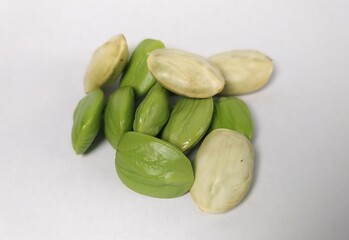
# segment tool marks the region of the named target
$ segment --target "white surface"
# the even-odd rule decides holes
[[[84,0],[39,1],[1,0],[0,5],[0,182],[0,240],[75,239],[250,239],[347,239],[349,232],[349,192],[349,150],[348,145],[349,125],[348,68],[349,58],[348,1],[313,0],[303,1],[252,0],[176,1],[147,0],[141,1],[98,1]],[[161,39],[168,46],[190,51],[207,56],[225,50],[248,48],[261,50],[274,59],[276,70],[271,82],[262,91],[242,96],[251,109],[256,127],[256,135],[253,142],[257,153],[254,184],[247,198],[235,209],[223,215],[207,215],[198,210],[188,194],[177,199],[163,200],[141,196],[124,187],[115,173],[113,150],[105,140],[86,156],[76,156],[71,148],[70,137],[73,111],[79,99],[83,97],[82,77],[93,50],[116,33],[124,33],[131,48],[146,37]]]

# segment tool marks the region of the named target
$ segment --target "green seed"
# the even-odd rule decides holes
[[[153,50],[166,47],[161,41],[152,39],[145,39],[137,46],[132,55],[127,65],[123,75],[120,82],[120,87],[128,86],[133,87],[134,91],[137,98],[144,96],[155,83],[156,81],[149,72],[147,65],[147,60],[148,56]]]
[[[123,70],[127,62],[129,53],[127,43],[123,34],[119,34],[108,41],[97,49],[94,53],[86,71],[84,79],[84,84],[85,92],[87,93],[110,83],[114,82],[119,76]]]
[[[88,149],[99,132],[102,114],[104,97],[103,90],[97,89],[87,94],[84,98],[80,100],[74,112],[73,121],[72,133],[71,135],[73,148],[76,154],[82,154]]]
[[[215,103],[214,107],[214,111],[210,128],[210,132],[211,131],[218,128],[225,128],[237,131],[243,134],[248,138],[251,139],[253,135],[253,125],[251,115],[249,110],[246,104],[240,99],[236,97],[220,97]]]
[[[116,167],[117,173],[121,180],[126,186],[134,191],[147,196],[162,198],[171,198],[181,196],[189,190],[194,180],[193,170],[189,159],[176,147],[160,139],[142,133],[134,132],[129,132],[124,134],[120,140],[116,157]]]
[[[133,123],[133,127],[134,131],[141,132],[149,135],[156,136],[161,130],[166,123],[168,119],[170,114],[169,97],[169,92],[158,83],[156,83],[151,89],[148,93],[145,98],[140,104],[137,109],[135,114],[135,118]]]
[[[133,90],[129,87],[121,87],[116,90],[109,98],[105,111],[104,116],[104,121],[105,125],[104,132],[107,139],[114,149],[116,149],[119,141],[123,134],[127,132],[132,130],[132,124],[134,116],[134,108],[135,103]]]
[[[213,106],[214,106],[212,97],[200,99],[194,98],[181,97],[177,102],[163,131],[161,138],[166,141],[178,147],[183,152],[188,150],[195,146],[205,134],[211,122],[213,111]]]

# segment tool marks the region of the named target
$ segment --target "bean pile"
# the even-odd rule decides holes
[[[78,154],[85,154],[99,132],[103,131],[107,140],[116,151],[115,165],[117,174],[125,186],[140,194],[160,198],[172,198],[181,196],[189,191],[195,204],[203,211],[209,213],[220,213],[228,211],[239,203],[247,193],[253,179],[254,153],[251,142],[253,135],[253,121],[247,105],[235,95],[250,93],[262,88],[270,79],[273,69],[273,64],[270,58],[256,50],[236,50],[219,53],[207,58],[181,50],[168,48],[159,40],[146,39],[138,44],[129,59],[129,50],[124,34],[119,34],[108,41],[95,51],[85,73],[84,82],[85,97],[80,100],[74,112],[71,137],[74,151]],[[120,83],[107,98],[105,90],[120,78]],[[188,154],[195,147],[199,148],[193,161],[189,161]]]

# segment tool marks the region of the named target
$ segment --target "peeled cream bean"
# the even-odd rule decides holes
[[[198,55],[180,50],[174,49],[168,49],[157,49],[151,52],[147,60],[147,64],[150,72],[158,82],[170,91],[183,96],[194,98],[207,98],[215,95],[223,89],[225,81],[223,76],[219,69],[206,59]]]
[[[194,161],[194,173],[195,179],[190,192],[194,202],[203,211],[209,213],[222,213],[227,211],[237,205],[244,197],[248,191],[252,181],[254,164],[254,153],[253,148],[249,140],[243,135],[233,130],[220,128],[222,129],[216,129],[209,133],[201,144]]]
[[[123,34],[119,34],[109,40],[101,46],[96,49],[94,53],[86,70],[84,81],[84,88],[86,93],[90,92],[103,86],[115,82],[124,69],[128,60],[129,51],[127,43],[125,38]]]
[[[252,92],[257,90],[263,87],[269,80],[271,76],[273,69],[273,64],[271,59],[264,54],[258,51],[252,50],[234,50],[231,51],[220,53],[210,57],[209,60],[218,67],[221,71],[226,81],[225,87],[221,92],[221,94],[225,95],[244,94]]]

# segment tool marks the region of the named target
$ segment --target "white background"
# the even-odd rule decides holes
[[[296,0],[292,1],[264,0],[167,1],[163,0],[123,1],[62,0],[58,1],[30,0],[0,0],[0,240],[125,239],[269,239],[348,239],[349,213],[349,140],[349,77],[349,2],[336,0]],[[144,38],[160,39],[169,47],[178,48],[206,56],[223,51],[235,49],[258,49],[274,59],[275,71],[269,84],[263,90],[240,97],[248,104],[253,115],[256,130],[253,142],[257,155],[254,181],[250,192],[241,204],[225,214],[209,215],[199,211],[188,194],[175,199],[159,199],[142,196],[126,188],[117,177],[114,166],[115,152],[106,141],[101,141],[88,155],[76,156],[72,149],[70,139],[73,111],[78,101],[84,96],[82,80],[86,67],[95,48],[118,33],[124,33],[131,50]]]

